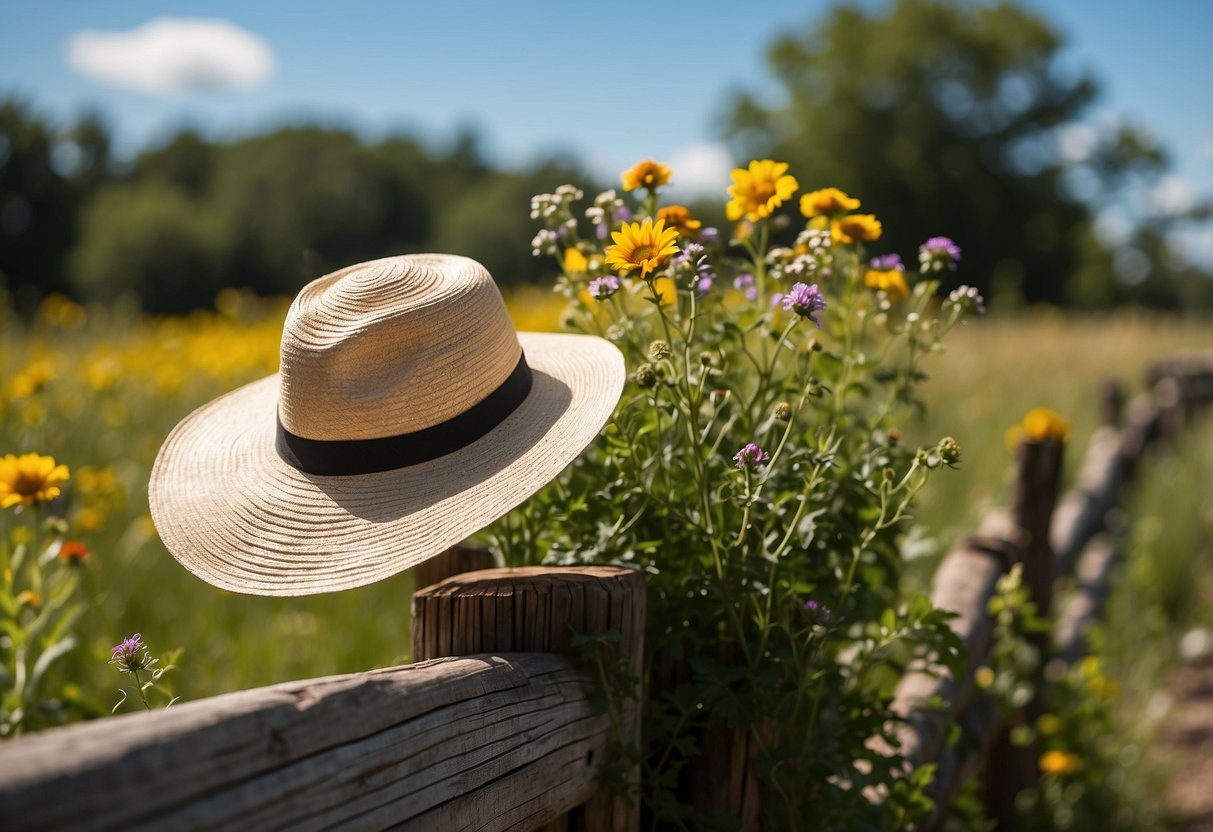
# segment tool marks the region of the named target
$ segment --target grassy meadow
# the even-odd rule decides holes
[[[218,298],[217,311],[170,318],[146,318],[115,310],[85,309],[61,298],[51,298],[29,325],[0,316],[0,453],[47,453],[71,467],[72,480],[58,504],[70,526],[69,537],[86,542],[91,552],[84,564],[89,607],[81,625],[82,644],[59,668],[103,714],[117,701],[118,673],[106,663],[112,646],[137,630],[155,655],[174,647],[184,648],[176,692],[193,698],[290,679],[367,669],[407,660],[410,577],[406,574],[359,590],[310,598],[274,599],[240,596],[213,589],[178,566],[158,541],[147,510],[147,478],[159,444],[175,424],[196,407],[230,389],[274,371],[285,305],[227,290]],[[927,415],[903,427],[907,442],[931,442],[950,433],[961,443],[961,469],[938,474],[921,499],[919,517],[926,530],[910,548],[925,555],[940,551],[952,537],[969,530],[986,506],[1006,500],[1010,463],[1004,432],[1032,406],[1051,406],[1072,421],[1075,462],[1098,418],[1099,382],[1111,374],[1137,385],[1150,359],[1210,344],[1208,324],[1130,314],[1078,319],[1040,311],[1023,317],[994,317],[970,323],[951,335],[948,351],[928,363]],[[519,329],[555,328],[561,306],[556,295],[540,289],[521,289],[508,299]],[[0,530],[11,535],[12,513],[6,511]]]

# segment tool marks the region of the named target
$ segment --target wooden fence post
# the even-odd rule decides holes
[[[1051,440],[1021,441],[1017,450],[1017,470],[1011,514],[1013,531],[1018,543],[1016,557],[1023,565],[1023,579],[1040,618],[1047,618],[1052,604],[1054,573],[1054,558],[1049,532],[1058,494],[1063,458],[1063,442]],[[986,774],[986,798],[991,816],[998,821],[998,829],[1010,829],[1014,816],[1016,794],[1038,780],[1037,748],[1017,746],[1011,742],[1011,729],[1016,724],[1032,723],[1042,713],[1039,698],[1044,678],[1044,666],[1049,657],[1050,637],[1048,631],[1032,639],[1041,654],[1035,678],[1038,698],[1017,715],[1010,726],[996,737],[989,753]]]
[[[1013,523],[1019,533],[1022,547],[1018,557],[1024,566],[1024,581],[1030,592],[1040,617],[1047,617],[1051,608],[1053,589],[1053,559],[1049,531],[1058,494],[1063,461],[1063,443],[1054,440],[1020,442],[1017,453],[1017,471],[1012,509]]]
[[[620,740],[639,749],[640,745],[645,597],[642,573],[621,567],[591,566],[583,567],[527,567],[515,569],[491,569],[457,575],[414,593],[412,605],[413,661],[479,653],[546,652],[576,655],[570,644],[573,635],[602,635],[611,630],[619,634],[619,643],[606,654],[607,661],[623,660],[629,675],[637,681],[634,697],[617,700]],[[639,828],[639,768],[625,772],[628,795],[599,794],[564,820],[543,827],[544,832],[570,828],[592,832],[637,832]]]

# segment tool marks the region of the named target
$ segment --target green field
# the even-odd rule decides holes
[[[147,475],[159,444],[171,428],[195,407],[240,384],[274,371],[283,307],[230,292],[220,296],[220,312],[151,320],[105,309],[85,311],[63,300],[50,302],[34,324],[7,323],[0,337],[0,454],[38,451],[72,467],[72,483],[58,506],[70,523],[69,535],[89,545],[84,585],[90,602],[82,624],[83,643],[59,670],[105,712],[117,699],[118,673],[107,664],[111,646],[137,630],[155,653],[174,647],[184,648],[177,688],[188,699],[290,679],[361,670],[408,660],[410,577],[406,574],[363,589],[310,598],[273,599],[238,596],[211,588],[177,565],[156,539],[147,510]],[[960,469],[936,475],[922,498],[918,516],[925,529],[911,548],[926,558],[972,527],[985,507],[1006,501],[1010,467],[1004,432],[1031,407],[1048,405],[1072,422],[1071,470],[1097,420],[1100,380],[1115,375],[1139,387],[1143,368],[1153,359],[1210,344],[1208,323],[1127,314],[1079,319],[1043,312],[1023,317],[995,317],[970,323],[951,335],[948,352],[928,362],[927,416],[903,427],[907,442],[932,442],[949,433],[959,440],[964,454]],[[550,293],[534,292],[514,298],[511,307],[521,328],[535,328],[557,319]],[[16,519],[10,509],[2,521],[7,534]]]

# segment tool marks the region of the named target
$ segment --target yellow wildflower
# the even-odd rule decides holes
[[[625,275],[634,269],[639,269],[641,279],[647,278],[648,274],[660,267],[669,256],[679,249],[673,244],[679,233],[674,229],[665,227],[664,220],[659,220],[654,224],[651,219],[646,219],[641,223],[623,223],[619,231],[612,232],[613,244],[605,249],[605,263],[616,268],[620,273]]]
[[[69,479],[69,471],[67,465],[57,465],[53,457],[29,453],[18,457],[10,453],[0,459],[0,509],[20,505],[29,507],[35,503],[53,500],[61,493],[60,485]]]
[[[682,205],[669,205],[659,209],[657,218],[665,221],[667,227],[676,230],[681,237],[695,237],[702,227],[702,222],[691,215],[689,209]]]
[[[982,689],[986,689],[992,686],[997,678],[992,668],[985,666],[977,668],[974,674],[974,681],[978,688]]]
[[[860,200],[851,197],[837,188],[830,187],[813,191],[802,196],[800,202],[800,208],[803,215],[808,218],[838,214],[842,214],[859,208],[861,204]]]
[[[832,240],[835,244],[850,245],[858,241],[874,241],[880,238],[883,231],[881,222],[873,214],[850,214],[831,221],[831,232]]]
[[[884,291],[890,302],[896,304],[906,299],[909,295],[909,288],[906,282],[903,271],[899,269],[880,269],[868,268],[865,274],[864,283],[868,288]]]
[[[84,324],[87,316],[83,308],[65,296],[59,293],[51,293],[42,302],[38,312],[40,319],[45,323],[63,329],[77,329]]]
[[[1044,752],[1039,759],[1039,767],[1042,772],[1055,775],[1067,775],[1075,773],[1079,768],[1079,758],[1073,753],[1055,750]]]
[[[40,609],[42,605],[42,600],[39,594],[32,590],[27,589],[18,594],[15,600],[18,606],[27,605],[35,611]]]
[[[621,175],[622,184],[625,191],[630,191],[641,187],[652,190],[669,183],[672,175],[671,169],[667,166],[649,159],[645,159]]]
[[[1059,414],[1049,408],[1034,408],[1027,413],[1021,423],[1013,426],[1007,430],[1006,441],[1008,448],[1013,450],[1023,441],[1039,442],[1049,440],[1064,442],[1068,439],[1069,425]]]
[[[54,363],[48,359],[40,359],[33,362],[13,377],[10,383],[10,394],[13,399],[22,399],[27,398],[41,391],[56,376]]]
[[[733,184],[729,186],[728,193],[731,199],[726,206],[726,216],[731,221],[736,221],[745,216],[751,223],[767,217],[795,193],[799,186],[796,178],[787,174],[788,164],[769,160],[752,160],[746,169],[739,168],[732,171]]]
[[[1068,439],[1069,425],[1057,412],[1047,408],[1034,408],[1025,415],[1022,426],[1026,438],[1033,441],[1055,440],[1063,443]]]
[[[588,260],[576,247],[570,247],[565,249],[563,261],[563,267],[566,274],[572,275],[584,273],[588,270]]]

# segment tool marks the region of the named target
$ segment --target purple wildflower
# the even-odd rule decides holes
[[[890,271],[894,270],[904,272],[904,267],[900,255],[894,253],[875,257],[870,260],[869,265],[871,269],[882,271]]]
[[[826,606],[813,599],[809,599],[804,602],[804,606],[816,623],[824,624],[827,623],[832,619],[832,611]]]
[[[683,245],[678,255],[674,257],[673,264],[676,269],[691,268],[695,271],[692,282],[698,293],[702,295],[714,287],[715,273],[710,264],[703,246],[696,242],[689,242]]]
[[[720,234],[718,229],[713,227],[703,227],[699,232],[699,240],[706,244],[710,244],[718,242],[720,238]]]
[[[591,296],[596,300],[603,301],[611,297],[619,290],[621,285],[619,279],[612,275],[608,275],[589,281],[588,290]]]
[[[733,458],[737,465],[738,469],[744,471],[749,470],[753,470],[766,463],[769,459],[769,454],[755,443],[749,443],[743,446]]]
[[[111,663],[115,663],[121,672],[133,672],[149,667],[153,662],[147,651],[147,647],[141,640],[141,635],[137,633],[112,648]]]
[[[961,249],[948,237],[934,237],[927,240],[919,249],[919,258],[920,268],[923,273],[934,272],[939,272],[945,269],[955,271],[958,263],[961,258]]]
[[[817,311],[826,308],[826,302],[819,290],[817,284],[809,285],[799,282],[794,284],[787,294],[783,296],[782,303],[784,310],[793,312],[801,317],[810,319],[820,328],[822,327],[815,315]]]
[[[755,286],[755,280],[753,275],[749,273],[744,273],[737,276],[733,281],[733,285],[736,289],[744,291],[746,298],[752,301],[757,298],[757,289]]]
[[[595,232],[598,240],[604,240],[608,237],[609,230],[608,226],[604,223],[595,223]]]

